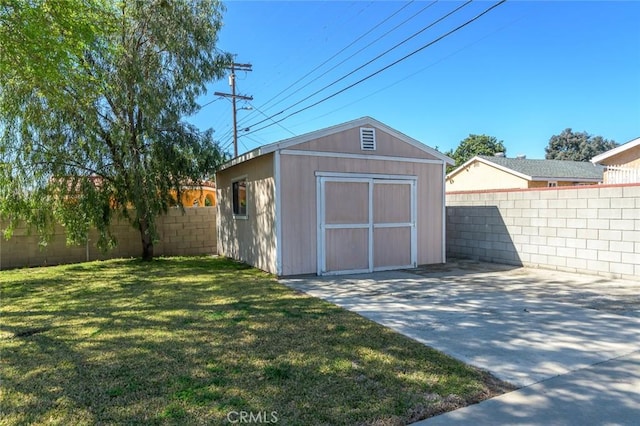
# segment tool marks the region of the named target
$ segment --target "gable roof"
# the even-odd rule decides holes
[[[221,166],[218,170],[223,170],[254,158],[273,152],[284,149],[320,138],[354,128],[364,126],[374,126],[396,138],[425,152],[450,165],[455,164],[454,160],[434,149],[380,122],[368,116],[357,119],[283,140],[256,148],[229,161]]]
[[[590,161],[595,164],[614,156],[637,146],[640,146],[640,137],[639,137],[624,144],[603,153],[593,157]]]
[[[585,162],[558,160],[523,159],[502,157],[486,156],[475,156],[447,175],[447,179],[452,177],[473,162],[476,161],[495,167],[506,172],[531,181],[563,180],[572,181],[589,181],[598,182],[602,181],[604,167]]]

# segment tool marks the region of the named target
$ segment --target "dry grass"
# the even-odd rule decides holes
[[[270,275],[222,258],[162,258],[146,264],[132,259],[0,272],[0,357],[2,376],[0,399],[0,424],[223,424],[238,419],[236,412],[245,411],[279,424],[404,424],[487,398],[510,388],[481,372],[334,305],[295,292],[277,283]]]

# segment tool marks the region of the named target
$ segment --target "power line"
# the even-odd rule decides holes
[[[376,2],[370,1],[367,5],[363,7],[355,13],[355,15],[348,17],[347,11],[357,5],[363,3],[360,1],[352,1],[348,7],[343,13],[335,14],[335,16],[340,16],[342,19],[334,19],[324,25],[323,26],[322,32],[328,32],[328,29],[335,24],[339,27],[347,25],[349,21],[357,17],[361,14],[373,4]],[[316,11],[322,9],[326,8],[326,5],[319,1],[319,6],[312,12],[308,14],[312,17],[317,15]],[[268,102],[279,96],[291,86],[277,94],[268,101],[260,106],[263,108],[266,106]],[[263,83],[263,86],[269,87],[273,85],[273,81],[269,81],[268,83]],[[246,121],[253,117],[253,113],[250,114],[242,120]],[[281,62],[275,67],[276,69],[286,62],[286,60]]]
[[[293,132],[279,123],[274,123],[284,130],[291,134],[293,136],[297,136],[297,134]],[[266,117],[267,115],[262,111],[251,103],[247,102],[250,106],[260,113]],[[221,139],[225,139],[230,136],[232,133],[231,129],[225,133]],[[229,147],[230,147],[233,142],[232,140],[222,147],[223,151]],[[262,143],[249,136],[246,137],[259,145]],[[247,146],[243,142],[238,139],[243,146],[248,150]],[[240,135],[241,138],[247,135]]]
[[[297,136],[297,134],[286,128],[282,125],[273,120],[275,125],[276,124],[284,130],[293,135],[293,136]],[[249,103],[249,105],[257,111],[264,116],[268,118],[268,115],[258,108],[253,105],[254,104]]]
[[[369,30],[360,36],[337,52],[295,81],[265,102],[261,107],[265,107],[271,103],[275,99],[316,71],[349,48],[385,23],[407,7],[416,0],[412,0],[405,4],[389,16],[374,26]],[[303,86],[275,104],[274,106],[282,102],[301,90],[302,90]],[[325,75],[326,75],[326,72],[312,81],[312,82]],[[335,66],[328,71],[335,69]],[[338,65],[342,64],[344,61],[338,64]]]
[[[253,100],[251,96],[236,95],[236,78],[235,71],[252,71],[252,64],[241,64],[232,62],[230,66],[231,73],[230,76],[230,83],[232,90],[231,94],[216,92],[213,94],[224,97],[230,97],[232,101],[233,126],[234,136],[233,140],[234,144],[234,157],[238,157],[237,122],[237,118],[236,99]]]
[[[317,77],[306,84],[311,84],[343,64],[350,59],[379,41],[391,33],[417,16],[425,11],[440,0],[435,0],[412,15],[411,16],[384,33],[369,43],[338,63],[333,66]],[[301,87],[296,90],[279,101],[275,104],[273,106],[277,105],[302,90],[305,87]],[[395,13],[379,24],[381,24],[396,14],[411,3],[407,3],[404,7],[400,9]],[[363,35],[363,36],[369,34],[371,30]]]
[[[276,120],[272,123],[254,130],[253,130],[247,134],[251,134],[269,127],[284,120],[320,104],[356,86],[407,59],[440,41],[470,24],[486,14],[492,10],[506,2],[508,0],[502,0],[491,6],[479,14],[428,43],[395,61],[383,67],[361,79],[330,95],[312,104],[291,113],[283,118]]]
[[[266,119],[264,119],[255,123],[250,127],[263,123],[269,119],[277,116],[307,100],[350,76],[384,56],[417,36],[437,24],[449,17],[470,4],[474,0],[468,0],[468,1],[459,6],[403,40],[375,57],[346,74],[321,88],[279,112],[270,116]],[[434,2],[429,5],[430,6],[436,2]]]
[[[207,106],[218,101],[223,98],[220,96],[213,100],[206,103],[200,106],[200,110],[206,106]]]
[[[523,15],[494,30],[482,37],[464,46],[428,65],[388,85],[366,95],[358,99],[324,114],[315,117],[314,120],[317,119],[322,118],[374,96],[399,84],[419,74],[470,47],[486,39],[494,34],[503,30],[509,26],[523,19]]]

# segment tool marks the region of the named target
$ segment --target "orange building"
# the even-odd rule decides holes
[[[195,186],[185,186],[182,191],[181,197],[182,205],[186,208],[191,207],[214,206],[216,205],[216,187],[214,182],[202,182],[202,188]]]

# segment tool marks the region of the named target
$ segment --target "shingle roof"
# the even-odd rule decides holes
[[[604,167],[587,162],[583,162],[559,160],[524,159],[500,157],[488,156],[477,156],[484,160],[533,178],[542,178],[570,180],[585,179],[602,180]]]

